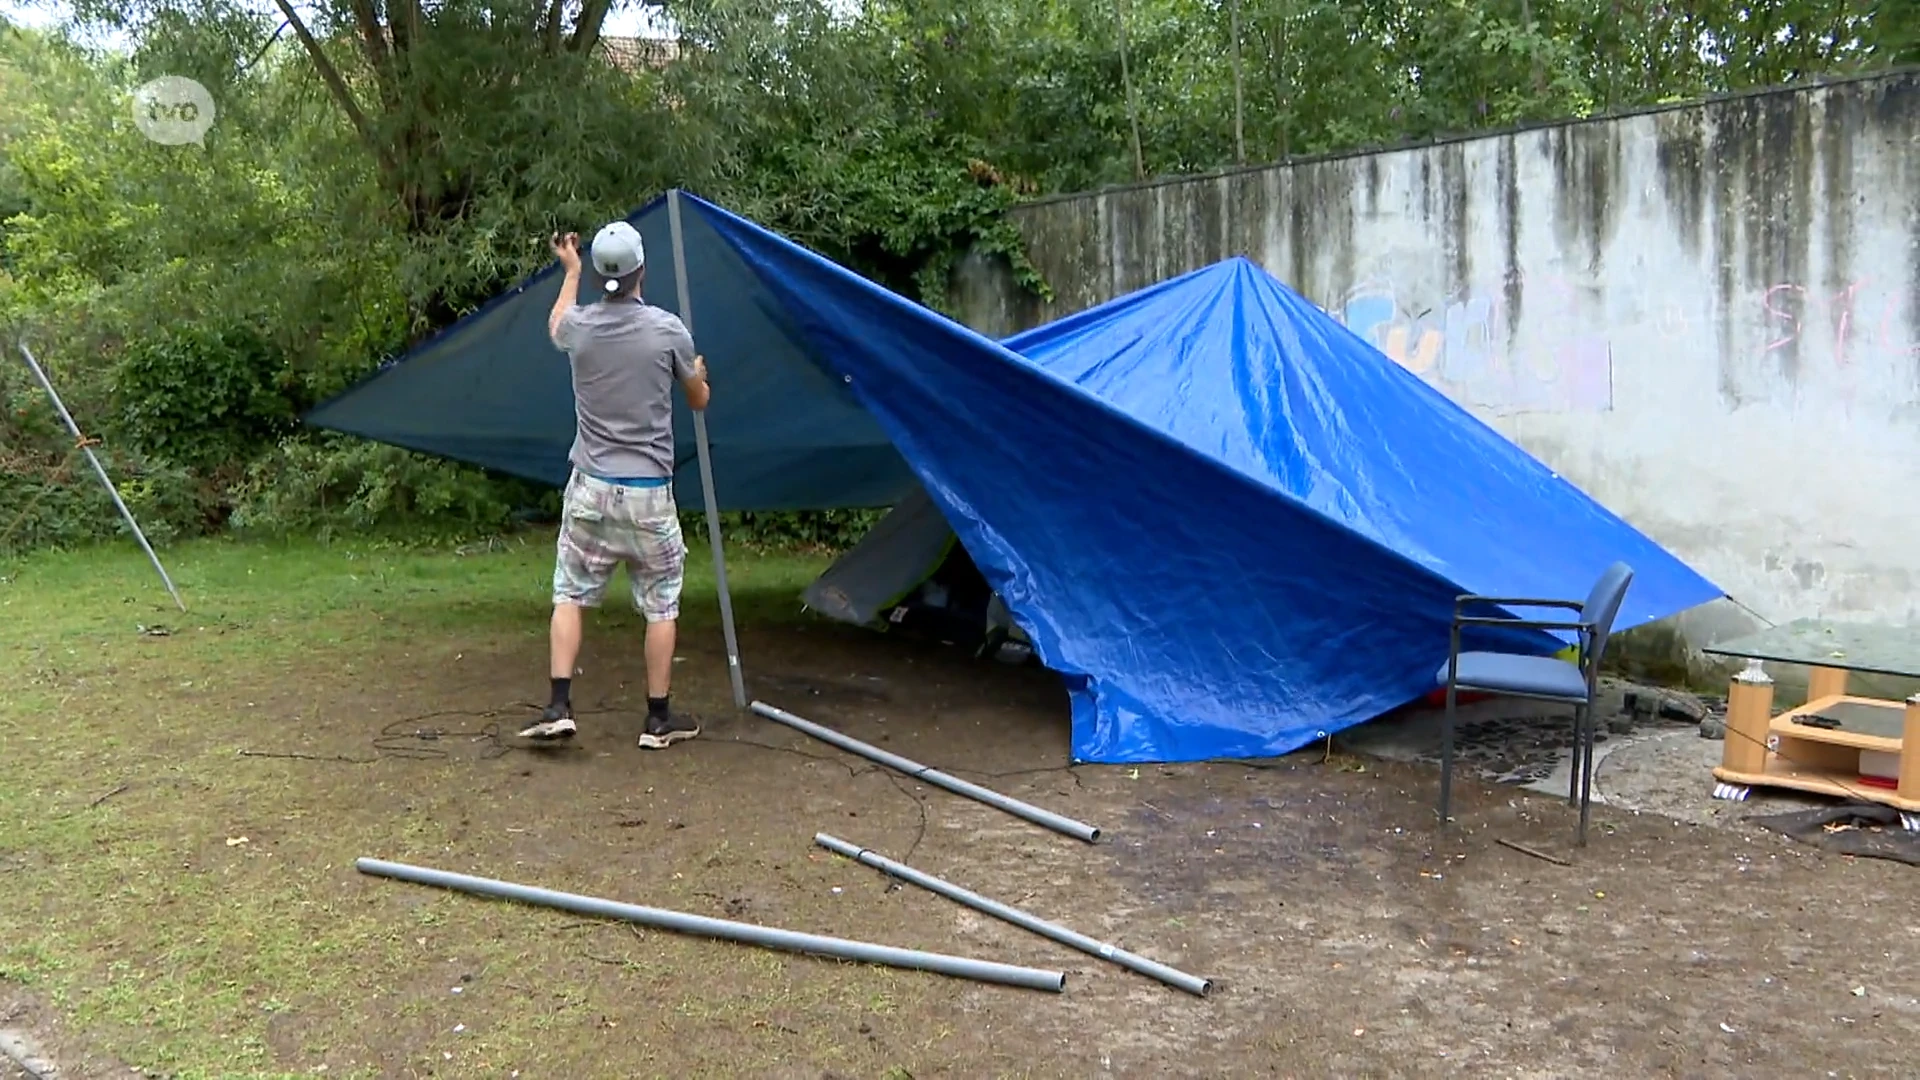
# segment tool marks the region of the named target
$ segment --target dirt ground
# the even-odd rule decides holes
[[[743,628],[743,661],[753,696],[907,756],[1103,828],[1101,843],[1088,845],[876,767],[731,707],[717,633],[688,634],[675,699],[708,724],[702,738],[653,755],[635,748],[643,703],[638,636],[593,626],[576,688],[583,734],[564,750],[512,749],[494,733],[519,721],[544,663],[544,640],[529,635],[463,650],[456,664],[404,661],[288,681],[286,673],[246,675],[204,704],[246,718],[235,774],[252,773],[241,847],[213,845],[193,861],[234,875],[301,874],[311,903],[390,921],[393,941],[419,943],[413,961],[360,975],[348,999],[312,1000],[290,985],[268,1030],[272,1057],[286,1073],[537,1077],[762,1075],[787,1077],[1072,1076],[1906,1076],[1920,1027],[1920,926],[1912,868],[1828,856],[1750,827],[1717,828],[1597,807],[1591,847],[1575,852],[1566,801],[1460,777],[1453,829],[1436,833],[1432,770],[1306,750],[1278,763],[1068,768],[1065,699],[1051,675],[828,626]],[[355,856],[384,858],[782,927],[1066,971],[1066,992],[1053,994],[852,965],[613,925],[355,874]],[[811,844],[822,830],[1216,983],[1201,1000],[835,857]],[[389,850],[349,849],[327,822],[378,823],[393,839]],[[1566,868],[1499,845],[1502,837],[1573,859]],[[475,735],[472,719],[421,713],[506,709]],[[511,1023],[529,1039],[488,1044],[488,1025]],[[81,1045],[41,1024],[53,1048],[80,1062]],[[78,1063],[61,1076],[127,1075]],[[138,786],[120,798],[180,798]],[[322,1017],[350,1016],[351,1040]],[[150,647],[190,648],[183,634]]]

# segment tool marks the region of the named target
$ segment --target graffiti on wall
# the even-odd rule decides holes
[[[1901,315],[1902,297],[1899,287],[1885,288],[1864,277],[1836,290],[1794,282],[1782,282],[1766,288],[1760,300],[1767,334],[1763,352],[1771,353],[1789,349],[1825,349],[1838,366],[1884,359],[1907,359],[1920,353],[1920,346],[1909,340]]]
[[[1792,280],[1742,290],[1726,300],[1691,303],[1669,295],[1650,307],[1650,326],[1663,344],[1721,342],[1722,392],[1732,404],[1761,401],[1799,403],[1811,392],[1849,406],[1866,400],[1901,406],[1919,399],[1920,338],[1909,325],[1907,283],[1862,277],[1837,284]]]
[[[1518,344],[1509,332],[1504,288],[1472,288],[1445,300],[1426,300],[1400,291],[1387,281],[1371,280],[1354,286],[1331,314],[1394,361],[1464,405],[1500,412],[1593,412],[1610,410],[1613,400],[1612,347],[1606,336],[1571,329],[1542,341],[1539,334],[1521,334]],[[1558,279],[1524,286],[1521,292],[1529,325],[1578,327],[1574,289]]]

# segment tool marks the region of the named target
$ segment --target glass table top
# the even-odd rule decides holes
[[[1816,666],[1920,679],[1920,628],[1883,626],[1805,619],[1701,648],[1707,654]]]

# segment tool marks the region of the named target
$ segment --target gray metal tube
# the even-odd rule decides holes
[[[1098,840],[1100,829],[1037,807],[943,773],[908,759],[877,748],[836,731],[757,700],[750,705],[753,712],[835,746],[934,785],[1005,811],[1063,834],[1091,843]]]
[[[705,514],[720,603],[723,633],[728,656],[729,674],[736,707],[746,707],[747,698],[719,523],[719,514],[704,410],[694,410],[693,421],[698,464],[706,509]],[[668,191],[668,205],[672,257],[676,278],[680,318],[691,335],[694,327],[684,243],[679,189]]]
[[[93,470],[159,575],[178,608],[184,613],[187,609],[165,569],[133,515],[90,446],[86,445],[84,436],[42,368],[25,343],[21,342],[18,347],[34,376],[48,396],[91,465]]]
[[[359,858],[355,867],[362,873],[624,921],[666,930],[795,952],[828,956],[852,961],[928,971],[946,975],[1051,992],[1064,991],[1066,977],[1064,973],[809,934],[631,904],[376,859]]]
[[[1041,919],[1021,910],[980,895],[971,891],[825,833],[815,835],[815,842],[821,846],[893,876],[1076,949],[1111,961],[1122,966],[1198,996],[1206,996],[1211,987],[1211,980],[1194,976]]]

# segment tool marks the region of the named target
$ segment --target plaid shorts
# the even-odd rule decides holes
[[[671,486],[629,487],[587,476],[576,470],[567,484],[553,580],[553,602],[598,607],[618,565],[627,565],[634,606],[649,622],[677,619],[682,588],[686,550]]]

